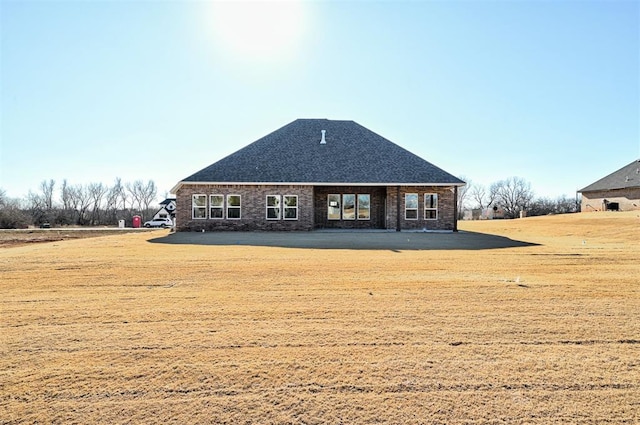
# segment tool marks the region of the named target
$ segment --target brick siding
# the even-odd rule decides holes
[[[620,211],[640,210],[640,188],[628,188],[624,189],[582,192],[581,209],[582,212],[601,211],[605,209],[604,199],[605,199],[609,202],[618,202]]]
[[[311,230],[315,228],[374,229],[397,229],[398,187],[352,186],[325,186],[271,185],[209,185],[184,183],[176,195],[176,229],[180,231],[247,230],[273,230],[277,231],[292,230]],[[455,195],[450,187],[411,187],[401,186],[399,190],[400,200],[400,230],[455,230]],[[241,195],[241,219],[192,219],[192,196],[195,194],[207,195],[207,218],[209,214],[209,195]],[[327,220],[327,194],[369,194],[371,205],[369,220]],[[298,220],[266,220],[266,199],[266,195],[298,195]],[[425,193],[436,193],[438,197],[438,213],[437,220],[424,220],[424,197]],[[405,193],[418,193],[418,217],[415,221],[405,219]]]
[[[236,185],[194,185],[184,184],[176,195],[176,230],[185,231],[241,230],[245,231],[258,230],[313,230],[313,186],[283,185],[262,185],[258,186]],[[209,195],[215,194],[224,195],[241,195],[241,219],[192,219],[192,197],[195,194],[207,195],[207,217],[209,210]],[[266,195],[298,195],[298,220],[266,220],[266,199]]]
[[[443,187],[439,186],[431,187],[418,186],[414,187],[400,186],[401,187],[387,187],[387,229],[397,229],[398,193],[400,200],[399,210],[400,218],[400,230],[410,230],[449,231],[454,230],[455,224],[455,195],[451,189],[453,187]],[[438,207],[437,220],[426,220],[424,214],[424,195],[428,193],[434,193],[438,195]],[[409,220],[405,218],[405,194],[414,193],[418,194],[418,219],[414,220]]]

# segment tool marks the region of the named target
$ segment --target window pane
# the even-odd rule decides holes
[[[288,196],[284,196],[284,202],[285,206],[290,207],[297,207],[297,195],[290,195]]]
[[[223,217],[223,208],[211,208],[210,217],[213,219],[222,219]]]
[[[416,210],[407,210],[406,213],[406,219],[417,219],[418,211]]]
[[[358,219],[366,220],[370,219],[370,194],[358,194]]]
[[[279,195],[268,195],[267,198],[267,206],[272,207],[279,207],[280,202],[280,198]]]
[[[211,195],[210,198],[210,203],[212,208],[215,207],[223,207],[224,198],[223,195]]]
[[[437,219],[437,211],[435,210],[426,210],[425,213],[425,219],[429,220],[433,220]]]
[[[340,210],[341,212],[340,203],[340,194],[328,194],[328,220],[340,220]]]
[[[343,197],[343,220],[355,220],[355,194],[344,194]]]
[[[284,213],[285,219],[296,220],[297,218],[297,208],[289,208],[285,207]]]
[[[240,208],[228,208],[227,214],[227,218],[230,219],[239,219],[240,217]]]
[[[279,219],[280,217],[280,212],[279,208],[270,207],[268,208],[267,209],[267,219]]]
[[[193,195],[193,206],[196,207],[206,207],[206,195]]]
[[[437,194],[425,194],[425,208],[437,208]]]
[[[405,205],[407,209],[417,209],[418,207],[418,195],[416,194],[406,194],[405,197]]]

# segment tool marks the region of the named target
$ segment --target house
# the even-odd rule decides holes
[[[468,209],[464,211],[463,218],[465,220],[483,220],[500,219],[504,219],[506,215],[504,209],[495,205],[494,207],[490,208],[481,208]]]
[[[321,119],[298,119],[179,182],[171,191],[176,194],[176,230],[311,230],[320,228],[355,229],[425,230],[457,231],[457,188],[466,184],[461,180],[355,122]]]
[[[578,191],[582,194],[581,211],[585,212],[592,211],[619,210],[640,210],[640,160],[635,160],[629,164]]]
[[[157,219],[170,218],[173,220],[175,218],[176,202],[176,198],[168,198],[160,202],[160,209],[154,214],[153,219]]]

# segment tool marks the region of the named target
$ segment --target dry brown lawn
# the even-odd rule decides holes
[[[550,424],[632,424],[640,421],[640,214],[630,213],[594,213],[504,221],[459,223],[462,230],[498,235],[536,245],[497,249],[365,250],[298,249],[261,246],[148,243],[169,231],[137,233],[0,248],[0,424],[32,423],[177,424],[205,423],[236,424]],[[449,235],[411,234],[411,238],[441,238]]]

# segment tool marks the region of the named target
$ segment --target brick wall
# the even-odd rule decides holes
[[[605,198],[609,202],[618,202],[620,211],[640,210],[640,188],[628,188],[624,189],[621,189],[605,191],[594,191],[582,193],[581,208],[581,212],[600,211],[605,210],[604,202]]]
[[[396,187],[387,187],[387,216],[386,227],[389,229],[397,229],[398,193],[400,202],[399,208],[400,218],[400,230],[454,230],[455,220],[455,195],[451,187],[443,187],[439,186],[431,187],[415,186],[417,187],[401,186],[400,188]],[[424,195],[428,193],[434,193],[438,195],[438,209],[437,220],[426,220],[424,212]],[[418,218],[414,220],[405,218],[405,194],[414,193],[418,194]]]
[[[176,230],[181,231],[244,230],[313,230],[313,186],[283,185],[263,185],[257,186],[235,185],[196,185],[184,184],[178,191],[176,195]],[[209,210],[209,195],[215,194],[224,195],[241,195],[241,219],[192,219],[192,197],[195,193],[207,195],[207,214]],[[266,199],[266,195],[298,195],[298,220],[266,220]]]
[[[245,230],[310,230],[314,228],[328,228],[363,229],[368,228],[397,229],[397,212],[398,187],[342,186],[338,187],[283,185],[260,185],[256,186],[184,184],[176,195],[176,227],[178,231]],[[451,187],[408,187],[402,186],[399,191],[400,197],[400,229],[405,230],[453,230],[455,221],[455,196]],[[195,194],[207,195],[207,216],[209,211],[209,195],[240,195],[242,200],[241,219],[192,219],[192,196]],[[327,195],[331,194],[370,194],[371,208],[371,220],[327,220]],[[298,220],[266,220],[266,199],[266,195],[298,195]],[[426,193],[438,193],[438,220],[426,220],[424,216],[424,197]],[[418,218],[414,220],[405,219],[405,193],[418,193]]]

